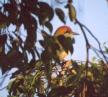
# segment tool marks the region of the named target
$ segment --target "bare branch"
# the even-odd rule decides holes
[[[90,30],[91,29],[89,29],[83,24],[81,23],[79,24],[87,30],[87,33],[88,31],[90,35],[95,39],[98,44],[100,51],[100,52],[102,55],[107,64],[108,64],[108,61],[102,49],[101,44],[99,41],[93,34]]]
[[[1,91],[7,88],[7,86],[6,86],[2,88],[0,88],[0,92]]]
[[[85,64],[86,64],[86,70],[88,68],[88,60],[89,60],[89,50],[91,48],[91,45],[89,43],[88,39],[87,38],[86,34],[83,28],[85,28],[85,30],[87,30],[88,33],[91,35],[95,40],[96,41],[99,47],[100,50],[99,50],[99,53],[102,55],[106,63],[104,63],[104,65],[106,67],[106,69],[108,69],[108,65],[107,65],[108,64],[108,58],[105,55],[102,49],[101,44],[98,39],[93,34],[88,28],[77,20],[76,20],[76,22],[80,27],[83,33],[85,39],[85,42],[86,42],[86,53],[87,53],[87,56],[86,56],[86,63]],[[98,57],[103,60],[97,52],[95,49],[92,48],[92,50],[95,52]],[[106,63],[107,63],[107,64]],[[87,72],[87,71],[86,71]]]
[[[84,37],[86,44],[86,64],[85,62],[86,68],[86,74],[85,75],[87,76],[88,67],[89,57],[89,53],[90,45],[87,37],[82,25],[77,19],[76,22],[78,25],[79,25]]]

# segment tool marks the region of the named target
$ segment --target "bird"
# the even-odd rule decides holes
[[[79,35],[79,34],[73,31],[69,26],[65,25],[64,25],[62,26],[61,26],[55,31],[54,36],[56,38],[57,42],[58,46],[59,44],[59,48],[56,52],[57,57],[58,55],[58,59],[62,61],[63,59],[64,61],[64,58],[71,52],[72,55],[73,51],[73,45],[71,45],[75,43],[74,36],[75,35]]]
[[[55,59],[57,61],[64,61],[65,58],[70,52],[72,55],[73,51],[73,44],[75,43],[74,36],[75,35],[79,35],[79,34],[73,31],[69,26],[65,25],[58,27],[55,32],[52,36],[48,34],[44,31],[42,31],[42,33],[44,40],[42,40],[40,41],[41,47],[42,45],[45,50],[43,51],[47,53],[43,56],[45,56],[47,54],[48,56],[48,53],[51,58],[52,56],[54,60]]]

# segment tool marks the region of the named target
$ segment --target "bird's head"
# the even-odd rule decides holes
[[[68,37],[73,38],[74,35],[80,35],[77,33],[72,31],[72,29],[68,26],[62,26],[58,28],[55,32],[54,36],[57,37],[63,35],[64,37]]]

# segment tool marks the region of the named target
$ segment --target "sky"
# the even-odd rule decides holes
[[[79,12],[80,12],[78,16],[79,20],[89,28],[95,36],[99,39],[102,44],[107,41],[108,41],[108,3],[107,5],[106,0],[82,0],[85,2],[81,2],[81,0],[77,0],[77,2],[80,1],[79,6],[80,4],[79,8],[77,7],[76,7],[78,11]],[[84,60],[85,58],[85,53],[81,53],[84,52],[84,47],[83,49],[84,42],[81,40],[83,40],[82,38],[82,34],[80,36],[76,37],[76,51],[75,51],[77,54],[74,55],[75,58],[78,58]],[[90,41],[91,44],[95,47],[97,47],[97,43],[88,35],[88,37]],[[93,55],[95,54],[91,53],[91,57],[95,56]],[[81,33],[79,30],[78,28],[79,33]],[[78,51],[79,51],[78,54],[77,52]],[[80,9],[81,7],[82,9]],[[81,12],[79,11],[81,10]]]
[[[99,39],[101,43],[107,42],[108,40],[108,3],[107,5],[106,0],[72,0],[74,1],[74,5],[77,10],[77,18],[91,30],[95,36]],[[79,25],[74,25],[73,23],[69,22],[68,21],[67,25],[71,26],[72,29],[76,32],[80,34],[80,35],[75,37],[76,44],[75,42],[74,47],[74,54],[72,56],[73,59],[85,60],[85,55],[87,54],[83,51],[85,51],[85,45],[83,36],[81,31],[79,27],[77,26]],[[63,25],[57,18],[57,17],[52,21],[55,29],[59,27],[57,26]],[[2,90],[1,92],[0,90],[0,97],[7,97],[7,93],[6,90]],[[97,47],[97,43],[88,35],[88,37],[90,41],[90,42],[93,46]],[[3,86],[1,87],[0,88],[4,87],[9,82],[9,78],[8,77],[6,81],[5,81]],[[91,59],[94,55],[93,52],[92,54],[91,52]],[[0,79],[2,76],[3,75],[0,75]]]

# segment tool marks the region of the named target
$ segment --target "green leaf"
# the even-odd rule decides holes
[[[0,53],[0,67],[2,70],[2,74],[4,74],[7,70],[11,69],[8,67],[10,67],[9,62],[7,57],[4,53]]]
[[[47,45],[45,41],[43,40],[39,40],[40,45],[44,48],[46,48]]]
[[[1,11],[0,13],[0,29],[5,28],[8,22],[8,19],[6,15],[4,15]]]
[[[105,51],[108,55],[108,47],[105,46],[104,49],[105,47]]]
[[[68,8],[69,12],[69,17],[71,21],[76,21],[76,10],[74,6],[73,7],[72,3],[70,3],[65,7]]]
[[[51,23],[50,22],[46,22],[45,25],[49,30],[51,34],[52,33],[53,27]]]
[[[44,64],[45,63],[46,64],[50,62],[51,58],[51,54],[50,56],[49,52],[45,51],[43,51],[41,55],[41,58]]]
[[[29,14],[28,13],[24,13],[26,14],[23,16],[24,25],[27,31],[27,38],[26,39],[24,48],[27,50],[28,50],[32,49],[35,45],[35,43],[37,39],[36,40],[37,36],[37,32],[36,34],[37,26],[37,22],[35,18]]]
[[[7,39],[7,35],[5,33],[4,35],[0,35],[0,47],[4,45],[5,44]]]
[[[5,13],[6,12],[8,12],[9,23],[10,22],[14,24],[16,23],[18,18],[17,19],[18,13],[17,2],[16,4],[15,0],[11,1],[13,2],[7,3],[3,5]]]
[[[54,13],[52,7],[50,7],[47,3],[43,2],[39,2],[37,3],[39,7],[37,8],[38,12],[37,10],[37,17],[38,15],[40,25],[44,25],[46,22],[51,21],[54,15]]]
[[[42,30],[41,33],[42,31],[42,35],[44,39],[44,40],[49,39],[51,37],[46,31]]]
[[[59,9],[61,8],[56,8],[55,11],[60,20],[65,24],[66,23],[65,19],[65,15],[63,11],[64,10]]]

